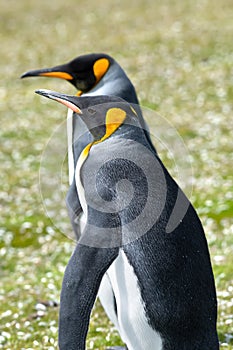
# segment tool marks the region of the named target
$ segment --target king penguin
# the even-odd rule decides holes
[[[120,335],[128,350],[220,350],[216,328],[217,306],[215,286],[208,248],[202,225],[194,208],[168,172],[159,158],[153,151],[141,126],[139,117],[134,107],[120,98],[111,96],[79,97],[66,95],[46,90],[38,90],[38,94],[59,102],[72,109],[83,121],[94,138],[85,148],[79,156],[76,168],[76,184],[81,206],[86,218],[86,225],[68,264],[64,276],[61,294],[59,333],[59,342],[60,350],[84,350],[91,312],[103,277],[107,270],[116,298],[117,321]]]

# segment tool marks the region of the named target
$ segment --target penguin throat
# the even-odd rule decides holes
[[[107,111],[106,116],[106,121],[105,119],[106,127],[106,132],[104,136],[104,139],[110,136],[111,135],[122,125],[126,118],[126,113],[123,109],[119,108],[111,108]]]
[[[87,159],[92,146],[96,144],[98,144],[104,141],[112,135],[123,123],[126,118],[126,112],[120,108],[111,108],[107,111],[106,115],[105,124],[106,130],[105,134],[101,138],[90,143],[84,148],[79,158],[82,163],[83,164],[86,160]]]
[[[126,112],[120,108],[111,108],[107,111],[106,115],[105,124],[106,130],[104,136],[102,137],[98,140],[94,141],[94,144],[102,142],[111,136],[123,123],[126,118]]]
[[[106,132],[103,137],[92,142],[87,145],[83,150],[80,156],[83,160],[83,158],[86,160],[88,156],[92,146],[96,145],[97,144],[101,143],[111,136],[120,126],[122,124],[109,124],[107,125],[106,126]]]

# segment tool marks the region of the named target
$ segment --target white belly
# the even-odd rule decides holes
[[[137,278],[132,267],[129,263],[127,258],[123,250],[120,250],[119,256],[110,267],[107,272],[114,290],[117,306],[117,315],[119,331],[123,341],[125,342],[129,350],[162,350],[162,340],[159,334],[149,326],[146,316],[138,285]]]
[[[75,171],[75,175],[76,187],[79,199],[83,212],[82,218],[82,222],[85,224],[87,220],[87,205],[85,196],[85,192],[83,186],[81,182],[80,171],[82,166],[85,161],[85,158],[82,158],[82,156],[80,156],[77,162]],[[83,231],[81,226],[81,232]]]
[[[74,165],[73,146],[73,111],[70,109],[68,109],[67,116],[67,132],[68,150],[68,159],[69,177],[69,184],[71,185],[73,180],[74,174]]]

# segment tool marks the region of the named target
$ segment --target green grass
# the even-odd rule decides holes
[[[45,88],[73,94],[74,89],[65,82],[51,79],[30,79],[22,81],[18,77],[26,70],[60,64],[86,52],[107,52],[117,59],[127,72],[136,87],[140,101],[145,107],[155,110],[161,117],[157,119],[145,114],[153,135],[158,135],[158,120],[163,144],[155,137],[156,146],[170,171],[181,180],[182,184],[198,211],[204,226],[210,249],[216,282],[219,303],[218,330],[222,349],[233,349],[233,274],[232,261],[233,251],[232,130],[233,126],[232,115],[233,9],[231,0],[166,1],[160,2],[137,0],[130,4],[124,1],[60,1],[50,2],[46,1],[11,0],[1,3],[0,21],[1,32],[0,138],[1,142],[0,161],[1,166],[0,177],[0,260],[1,268],[0,291],[0,348],[12,350],[57,348],[58,307],[41,306],[40,301],[58,301],[64,269],[74,246],[74,242],[66,236],[72,233],[65,213],[64,196],[67,185],[65,164],[63,168],[63,181],[59,189],[59,196],[51,190],[52,201],[57,205],[53,208],[52,220],[47,217],[41,198],[39,179],[39,169],[46,170],[47,156],[56,149],[46,146],[51,137],[57,141],[61,135],[61,154],[56,154],[58,161],[64,162],[65,119],[66,109],[43,99],[33,93],[35,89]],[[118,335],[107,319],[98,302],[92,314],[87,348],[103,350],[109,344],[121,344]],[[172,147],[172,138],[177,130],[187,148],[184,152]],[[42,196],[47,185],[42,177]],[[172,135],[167,134],[168,121],[170,122]],[[182,170],[186,165],[188,176],[182,176]],[[187,155],[192,163],[192,173],[188,162]],[[54,130],[60,125],[58,132],[53,136]],[[46,157],[41,160],[42,152]]]

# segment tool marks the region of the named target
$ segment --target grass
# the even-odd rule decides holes
[[[62,107],[44,100],[34,94],[36,88],[45,88],[70,93],[74,92],[73,88],[65,82],[45,78],[20,81],[19,76],[26,70],[60,64],[86,52],[107,52],[117,59],[127,72],[136,87],[142,105],[157,112],[162,117],[150,118],[155,112],[145,111],[146,118],[155,137],[156,146],[170,171],[180,180],[201,217],[208,240],[217,287],[219,309],[218,318],[218,331],[222,349],[233,349],[233,304],[232,263],[233,248],[232,135],[232,100],[233,26],[232,21],[233,9],[231,0],[166,1],[158,2],[137,0],[131,4],[123,1],[78,1],[70,0],[68,4],[63,1],[50,2],[43,0],[39,2],[10,0],[6,2],[1,1],[0,30],[1,43],[0,128],[1,149],[0,156],[0,205],[1,211],[0,234],[1,277],[0,284],[0,348],[8,350],[39,349],[57,349],[58,300],[64,270],[75,243],[69,238],[71,231],[65,212],[64,197],[67,185],[65,163],[65,131],[64,120],[66,112]],[[109,344],[121,344],[116,332],[105,316],[98,302],[92,314],[87,348],[103,350]],[[48,164],[50,152],[58,158],[58,171],[62,165],[63,181],[55,180],[49,193],[50,184],[45,183],[43,171],[53,179]],[[176,132],[181,136],[186,148],[172,147]],[[41,200],[41,188],[46,204]],[[188,175],[181,173],[186,166]],[[55,146],[60,139],[59,152]],[[50,218],[46,215],[45,209],[49,210]],[[39,182],[39,169],[42,175]],[[54,302],[48,307],[48,301]]]

